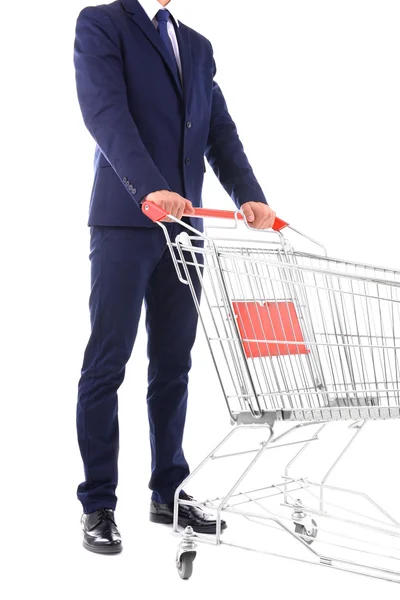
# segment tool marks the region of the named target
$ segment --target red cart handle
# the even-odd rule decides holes
[[[201,208],[194,207],[194,214],[184,214],[183,216],[189,217],[206,218],[236,219],[243,220],[243,215],[234,211],[213,209]],[[142,205],[142,210],[145,215],[155,222],[161,221],[167,217],[168,213],[163,209],[151,201],[145,201]],[[275,221],[272,228],[275,231],[280,231],[289,225],[288,223],[276,217]]]

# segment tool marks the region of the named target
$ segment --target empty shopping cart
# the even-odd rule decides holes
[[[212,541],[218,545],[227,543],[219,528],[222,513],[244,517],[248,523],[267,526],[285,536],[284,552],[263,548],[261,552],[286,555],[286,546],[290,547],[289,557],[296,559],[400,582],[400,526],[398,521],[368,495],[357,490],[328,485],[327,480],[369,421],[400,418],[400,272],[329,257],[323,246],[277,219],[273,231],[261,232],[251,229],[240,212],[196,209],[196,217],[227,218],[228,227],[208,227],[204,233],[182,219],[182,233],[170,240],[165,211],[146,201],[142,210],[162,227],[181,283],[190,287],[216,370],[233,427],[230,432],[176,491],[174,529],[178,533],[177,506],[191,501],[179,499],[179,492],[212,461],[249,455],[249,463],[237,473],[234,484],[220,497],[192,503],[215,511],[218,528]],[[291,476],[294,464],[315,447],[329,423],[347,420],[345,442],[318,481]],[[243,489],[246,480],[257,463],[268,455],[268,451],[293,445],[297,451],[285,468],[281,481]],[[191,577],[198,542],[206,539],[187,528],[178,549],[176,565],[183,579]],[[230,444],[233,436],[244,430],[267,433],[255,449],[221,454],[222,447]],[[312,251],[296,250],[283,230],[315,247]],[[194,283],[197,278],[202,284],[202,300],[198,301]],[[251,549],[251,545],[228,543]],[[280,426],[287,427],[283,433],[277,433]]]

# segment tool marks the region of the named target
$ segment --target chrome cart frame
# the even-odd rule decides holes
[[[148,201],[142,210],[162,227],[181,283],[190,287],[226,402],[233,429],[176,490],[174,530],[178,534],[178,505],[191,504],[216,512],[217,528],[216,536],[201,536],[187,528],[178,549],[176,563],[180,576],[185,579],[191,577],[198,541],[235,546],[400,583],[400,523],[366,493],[328,484],[329,478],[369,422],[400,418],[400,271],[330,258],[321,244],[277,220],[273,231],[261,232],[250,229],[241,212],[196,210],[196,216],[230,218],[232,226],[224,229],[223,237],[218,237],[211,226],[203,233],[181,220],[182,231],[174,241],[170,239],[168,227],[163,223],[166,213]],[[180,491],[213,461],[230,461],[247,457],[249,461],[222,496],[198,502],[180,499]],[[347,428],[344,443],[319,480],[295,476],[293,469],[326,434],[328,425],[334,422]],[[296,451],[284,469],[280,481],[246,489],[244,485],[249,476],[271,450],[288,450],[292,445]],[[252,542],[231,542],[221,535],[222,513],[229,514],[232,521],[239,515],[247,521],[244,538],[252,525],[269,526],[268,536],[261,536],[261,546],[255,549]],[[232,440],[248,430],[263,436],[257,447],[239,451],[228,450]],[[318,253],[295,250],[282,231],[285,227],[320,248]],[[198,301],[194,285],[195,277],[202,283],[202,301]],[[236,233],[241,226],[247,236],[239,240]],[[281,537],[285,546],[278,552]]]

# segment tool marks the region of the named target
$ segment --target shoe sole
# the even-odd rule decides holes
[[[98,554],[119,554],[123,549],[122,545],[120,546],[112,546],[100,548],[96,547],[96,548],[86,544],[83,542],[82,544],[85,549],[91,552]]]
[[[190,525],[196,533],[200,533],[214,535],[216,534],[216,527],[204,527],[198,528],[190,524],[189,522],[185,523],[181,521],[179,522],[179,526],[184,528]],[[174,520],[164,515],[158,515],[154,513],[150,513],[150,521],[154,523],[162,524],[167,525],[172,525]],[[226,524],[222,528],[222,532],[227,528]]]

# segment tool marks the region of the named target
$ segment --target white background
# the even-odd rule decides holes
[[[121,444],[118,522],[124,538],[125,551],[118,557],[92,556],[81,547],[79,505],[74,494],[83,474],[75,434],[76,385],[89,329],[88,309],[89,277],[87,213],[92,177],[93,142],[84,128],[76,99],[72,57],[75,20],[85,3],[80,0],[57,1],[16,2],[2,9],[2,96],[1,101],[2,207],[1,214],[2,282],[1,340],[2,350],[1,486],[3,571],[0,582],[3,598],[155,598],[187,595],[194,598],[298,596],[307,598],[334,597],[357,585],[358,594],[397,597],[397,586],[243,552],[201,547],[193,580],[182,583],[174,571],[175,540],[162,528],[147,523],[149,455],[145,399],[146,365],[144,332],[142,326],[120,395]],[[290,0],[282,1],[172,0],[179,18],[213,41],[219,81],[256,173],[274,210],[294,225],[326,243],[331,255],[399,267],[398,226],[400,191],[400,97],[399,68],[400,44],[400,3],[395,0]],[[185,447],[192,466],[229,430],[229,422],[203,338],[196,346]],[[397,509],[399,440],[397,422],[371,426],[367,441],[355,452],[342,474],[362,490],[379,480],[379,499]],[[203,203],[210,206],[231,206],[228,198],[208,170]]]

